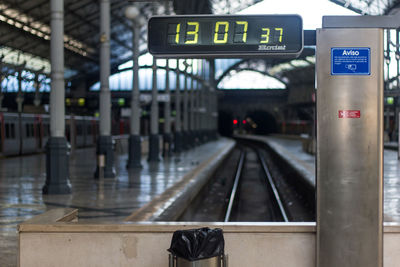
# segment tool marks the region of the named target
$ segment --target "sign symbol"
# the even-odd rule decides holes
[[[355,70],[356,72],[357,66],[356,64],[348,64],[344,66],[346,67],[344,68],[346,68],[354,72]]]
[[[361,114],[360,110],[339,110],[338,113],[338,117],[341,118],[361,118]]]

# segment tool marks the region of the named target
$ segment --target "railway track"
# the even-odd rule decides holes
[[[307,202],[308,196],[304,196],[305,192],[299,191],[298,183],[292,184],[296,177],[285,177],[285,172],[282,172],[274,161],[276,159],[265,148],[251,142],[238,142],[237,146],[233,152],[216,172],[214,176],[210,179],[210,183],[204,188],[181,217],[179,221],[213,221],[236,222],[278,222],[301,221],[314,221],[314,212],[313,205]]]
[[[237,168],[235,178],[234,185],[230,196],[224,222],[234,221],[254,221],[289,222],[288,216],[270,171],[263,155],[259,148],[249,146],[243,148]]]

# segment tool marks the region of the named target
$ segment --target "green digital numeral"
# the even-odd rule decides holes
[[[266,32],[263,34],[261,34],[261,39],[260,43],[269,43],[270,29],[271,28],[262,28],[262,32]]]
[[[228,37],[229,26],[229,22],[223,21],[219,21],[217,22],[216,22],[215,26],[214,43],[220,44],[224,44],[227,43]],[[223,26],[224,28],[223,39],[219,39],[219,34],[220,26]]]
[[[194,30],[192,31],[187,31],[186,34],[186,39],[189,39],[188,38],[188,36],[193,36],[193,40],[187,40],[185,42],[185,44],[197,44],[198,40],[199,23],[197,22],[188,22],[187,25],[190,26],[194,26]]]
[[[181,23],[177,24],[176,30],[176,34],[175,39],[176,44],[179,44],[179,40],[180,28],[180,24]]]
[[[279,42],[282,42],[283,32],[283,28],[275,28],[275,30],[279,32]]]
[[[243,32],[239,32],[242,34],[242,42],[246,43],[247,39],[247,35],[248,23],[247,21],[236,21],[236,24],[239,25],[243,25]]]

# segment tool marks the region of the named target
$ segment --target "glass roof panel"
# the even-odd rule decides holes
[[[50,73],[51,69],[50,63],[49,60],[43,59],[35,56],[31,54],[16,50],[13,49],[8,47],[0,47],[0,56],[4,56],[3,61],[4,62],[15,66],[19,66],[25,64],[25,68],[36,71],[43,69],[42,72],[48,74]]]
[[[243,70],[245,71],[236,72],[234,71],[229,75],[223,78],[219,84],[219,89],[286,89],[285,84],[274,78],[255,71]]]

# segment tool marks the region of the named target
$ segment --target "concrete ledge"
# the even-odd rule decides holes
[[[22,224],[18,226],[21,227],[28,225],[36,225],[47,224],[53,222],[70,222],[77,221],[78,219],[78,211],[77,209],[69,208],[62,208],[58,209],[53,209],[41,214],[34,217],[29,220],[26,221]]]
[[[117,224],[83,224],[76,222],[62,222],[63,218],[70,215],[69,220],[78,214],[76,210],[57,209],[40,215],[40,220],[36,217],[28,223],[21,224],[19,228],[19,262],[22,267],[48,267],[52,266],[63,267],[93,266],[100,267],[119,266],[148,267],[168,267],[168,251],[173,232],[178,230],[204,227],[223,228],[225,241],[225,251],[229,256],[229,267],[241,267],[245,266],[258,267],[272,266],[277,267],[311,267],[315,266],[315,223],[221,223],[143,222],[139,223],[129,222]],[[384,267],[397,267],[400,260],[400,225],[393,223],[385,224],[384,233]]]
[[[136,211],[127,218],[126,221],[174,221],[183,213],[187,206],[196,196],[207,182],[213,173],[221,163],[229,154],[235,145],[235,141],[230,141],[225,147],[215,153],[207,160],[203,162],[183,177],[180,181],[140,209]]]

